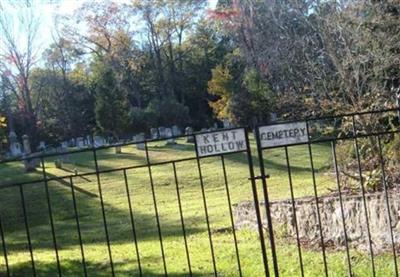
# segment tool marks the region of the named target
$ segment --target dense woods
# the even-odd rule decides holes
[[[219,120],[228,119],[237,124],[252,125],[270,120],[271,112],[282,118],[294,118],[302,116],[367,110],[394,107],[400,90],[400,4],[399,0],[377,1],[300,1],[219,0],[216,9],[209,9],[206,1],[194,0],[177,1],[171,0],[135,1],[123,4],[118,1],[85,2],[70,16],[57,16],[54,23],[56,27],[51,45],[41,53],[36,43],[40,21],[33,8],[17,18],[11,18],[9,13],[3,12],[0,19],[1,45],[0,80],[0,113],[2,121],[0,136],[5,140],[8,133],[3,129],[14,130],[20,135],[28,134],[36,144],[40,139],[52,142],[90,134],[104,134],[118,138],[160,126],[192,126],[196,129],[209,126]],[[24,3],[16,4],[11,1],[14,9],[24,9]],[[17,33],[13,25],[17,22],[21,30]]]

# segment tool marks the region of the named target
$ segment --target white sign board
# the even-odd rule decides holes
[[[294,144],[301,143],[305,143],[309,141],[309,139],[306,122],[295,122],[293,123],[281,124],[266,126],[259,127],[259,138],[261,143],[261,147],[265,148],[277,146]]]
[[[245,133],[245,129],[235,129],[233,130],[220,131],[202,134],[196,134],[195,136],[197,148],[197,152],[199,157],[204,157],[219,154],[230,153],[235,152],[242,151],[247,149],[246,144]]]

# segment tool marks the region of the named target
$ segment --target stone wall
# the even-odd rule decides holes
[[[373,243],[374,251],[378,252],[389,249],[391,245],[390,227],[389,222],[385,196],[383,192],[367,194],[366,198],[370,230]],[[367,226],[362,197],[361,195],[342,195],[347,237],[350,246],[355,247],[361,250],[369,250]],[[324,238],[324,244],[338,248],[345,247],[345,235],[343,225],[341,208],[338,196],[326,196],[319,199],[319,204],[323,234]],[[319,232],[317,212],[314,197],[295,199],[296,211],[300,240],[310,245],[317,246],[321,243]],[[275,236],[294,238],[296,237],[292,204],[290,200],[283,200],[271,202],[271,213]],[[235,220],[237,228],[257,228],[253,202],[243,202],[235,205]],[[389,193],[389,203],[392,220],[392,227],[395,243],[398,249],[400,245],[400,192],[392,192]],[[260,203],[263,220],[263,225],[266,230],[267,226],[264,204]]]

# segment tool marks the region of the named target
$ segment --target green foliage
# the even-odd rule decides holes
[[[94,125],[93,98],[89,91],[87,79],[78,65],[74,70],[63,76],[60,70],[36,69],[32,72],[31,78],[32,88],[32,97],[34,101],[37,112],[37,119],[42,135],[42,139],[53,141],[58,141],[90,133]]]
[[[148,124],[153,127],[162,126],[170,126],[176,124],[180,126],[184,126],[189,123],[190,123],[189,112],[188,108],[174,99],[172,98],[161,99],[155,99],[151,101],[145,111],[146,116]]]
[[[258,122],[265,122],[269,117],[271,111],[271,107],[274,107],[275,103],[275,98],[272,90],[269,85],[259,72],[254,69],[249,69],[251,70],[246,71],[243,82],[244,86],[247,90],[249,99],[249,105],[252,112],[251,112],[250,116],[256,118]]]
[[[110,133],[117,138],[125,131],[126,131],[129,125],[129,114],[130,106],[125,92],[120,88],[118,84],[112,68],[100,63],[97,65],[92,82],[93,82],[93,89],[95,93],[95,113],[96,123],[101,132]]]
[[[145,110],[141,109],[137,107],[133,107],[130,111],[130,115],[129,113],[131,124],[132,122],[132,129],[136,131],[145,131],[148,129],[149,125],[149,117]]]
[[[240,61],[236,60],[241,57],[239,57],[233,53],[226,56],[228,66],[219,65],[212,70],[212,78],[208,83],[208,92],[216,98],[209,102],[217,118],[222,119],[227,118],[241,125],[252,125],[267,121],[272,108],[275,103],[275,97],[267,81],[263,78],[259,72],[254,69],[248,69],[242,75],[241,70]],[[230,67],[235,74],[234,76],[231,74]]]

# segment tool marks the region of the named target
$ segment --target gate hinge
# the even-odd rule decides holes
[[[248,180],[258,180],[269,179],[270,177],[270,175],[268,174],[264,175],[255,176],[254,178],[248,178]]]

